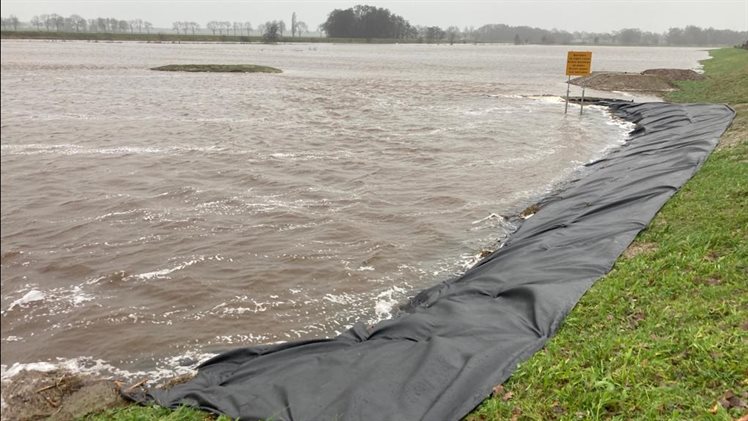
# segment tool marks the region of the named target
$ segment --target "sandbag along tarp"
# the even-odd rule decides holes
[[[185,404],[245,420],[459,420],[490,394],[492,387],[505,381],[519,362],[525,360],[544,345],[587,289],[610,269],[618,257],[667,200],[698,170],[732,120],[735,112],[723,105],[695,105],[610,103],[613,113],[638,125],[625,144],[602,159],[589,165],[581,178],[541,203],[539,212],[524,222],[503,246],[460,277],[428,289],[415,296],[403,315],[368,328],[359,324],[335,338],[238,349],[217,356],[202,364],[195,379],[168,390],[155,390],[132,398],[173,408]]]

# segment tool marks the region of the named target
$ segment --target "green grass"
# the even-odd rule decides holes
[[[706,81],[684,82],[669,99],[678,102],[729,102],[738,112],[735,122],[723,139],[729,140],[730,147],[719,147],[691,181],[666,204],[647,229],[639,235],[628,256],[619,259],[611,273],[592,287],[566,319],[564,326],[545,348],[519,367],[497,396],[487,400],[469,416],[468,420],[624,419],[729,420],[744,415],[748,409],[717,404],[729,392],[739,396],[748,391],[748,203],[748,108],[748,50],[723,49],[711,52],[713,59],[704,62]]]
[[[175,410],[154,406],[144,407],[132,405],[122,408],[108,410],[104,412],[82,418],[82,420],[87,421],[153,421],[157,420],[162,421],[210,421],[214,420],[221,421],[230,421],[231,418],[224,416],[216,417],[209,413],[185,407]]]
[[[201,64],[200,64],[187,64],[183,65],[167,65],[153,68],[150,70],[163,71],[190,72],[219,72],[242,73],[281,73],[283,72],[279,69],[267,66],[253,65],[246,64],[234,65]]]
[[[699,81],[687,81],[677,82],[680,90],[673,92],[668,96],[668,100],[681,103],[692,102],[728,103],[735,104],[748,103],[748,50],[732,48],[709,51],[713,59],[702,61],[707,80]]]

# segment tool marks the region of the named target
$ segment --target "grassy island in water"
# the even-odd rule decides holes
[[[282,70],[273,67],[247,64],[224,65],[214,64],[186,64],[182,65],[168,65],[152,68],[150,70],[163,71],[186,72],[217,72],[240,73],[282,73]]]

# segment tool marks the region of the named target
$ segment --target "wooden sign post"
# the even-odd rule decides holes
[[[592,52],[586,51],[570,51],[567,53],[566,74],[568,76],[567,85],[567,90],[565,112],[566,114],[568,111],[569,95],[571,76],[585,76],[591,74],[591,66]],[[582,113],[583,109],[585,87],[583,85],[581,106],[580,110],[580,114]]]

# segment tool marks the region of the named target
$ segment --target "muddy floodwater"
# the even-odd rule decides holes
[[[575,104],[567,116],[558,95],[565,94],[565,47],[494,45],[236,45],[2,41],[1,131],[2,205],[1,247],[2,291],[1,309],[3,378],[25,367],[61,366],[83,370],[103,370],[124,375],[170,373],[216,352],[238,346],[334,335],[357,321],[371,323],[391,316],[394,305],[418,290],[462,273],[482,250],[494,247],[514,227],[501,216],[518,212],[573,175],[584,164],[623,142],[630,127],[610,117],[603,107],[587,107],[582,118]],[[593,48],[593,69],[631,71],[662,67],[696,68],[706,51],[677,48]],[[154,72],[150,66],[189,64],[257,64],[281,68],[283,74],[225,74]]]

